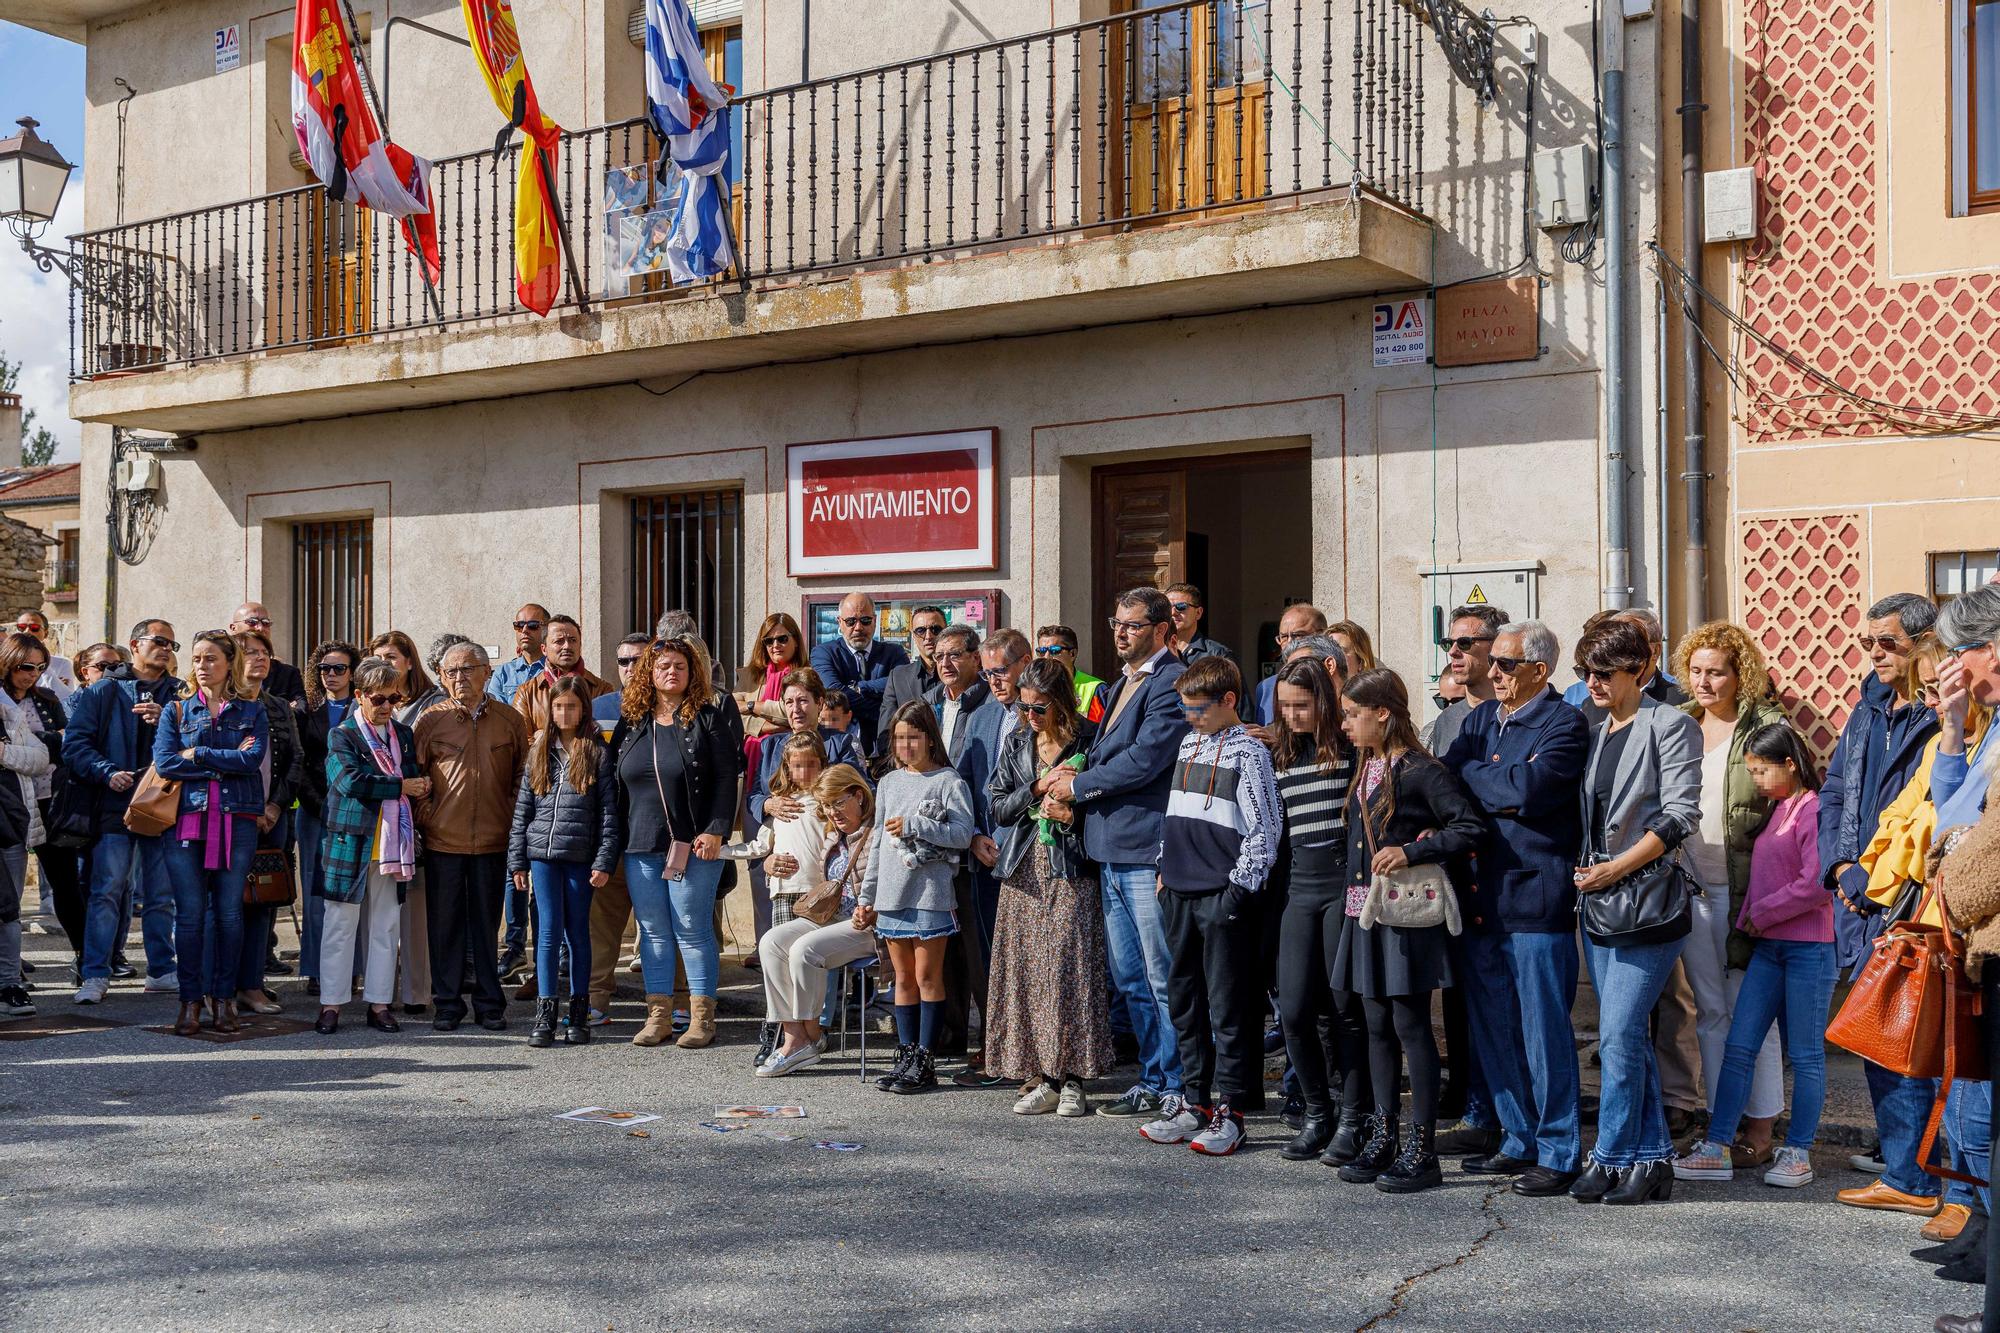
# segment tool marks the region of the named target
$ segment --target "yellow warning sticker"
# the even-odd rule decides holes
[[[1465,605],[1488,605],[1488,599],[1481,586],[1475,583],[1463,601]]]

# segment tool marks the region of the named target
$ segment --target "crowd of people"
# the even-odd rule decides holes
[[[841,970],[877,960],[898,1048],[878,1087],[905,1096],[936,1087],[942,1058],[965,1086],[1015,1088],[1014,1113],[1126,1118],[1146,1141],[1225,1157],[1266,1102],[1266,1053],[1285,1054],[1282,1155],[1393,1194],[1437,1187],[1446,1157],[1521,1194],[1635,1206],[1747,1170],[1780,1189],[1806,1185],[1826,1087],[1825,1029],[1833,995],[1888,922],[1946,922],[1966,932],[1974,968],[1991,918],[1977,862],[2000,697],[2000,588],[1976,588],[1944,606],[1904,593],[1872,605],[1860,643],[1872,668],[1824,769],[1789,720],[1755,639],[1726,621],[1700,625],[1672,647],[1648,611],[1605,611],[1585,622],[1566,656],[1555,629],[1484,604],[1451,611],[1437,718],[1420,733],[1406,678],[1378,661],[1366,629],[1299,603],[1278,618],[1276,667],[1256,680],[1204,632],[1201,591],[1183,584],[1118,596],[1106,626],[1121,669],[1109,682],[1080,671],[1073,627],[979,630],[927,605],[910,616],[910,652],[880,636],[876,605],[859,592],[840,601],[836,636],[810,647],[791,615],[770,614],[731,680],[683,611],[618,644],[615,682],[588,670],[576,619],[523,605],[504,664],[466,635],[319,643],[300,670],[278,660],[260,604],[182,645],[164,618],[62,661],[31,614],[0,645],[0,856],[13,906],[0,933],[0,1011],[30,1014],[18,916],[28,854],[75,956],[76,1004],[104,1002],[136,912],[144,930],[144,990],[176,993],[182,1034],[275,1010],[276,916],[299,885],[299,970],[329,1035],[359,990],[369,1027],[395,1033],[401,1016],[502,1031],[514,979],[535,1002],[529,1045],[585,1044],[608,1023],[620,949],[634,923],[646,1011],[633,1043],[701,1048],[716,1039],[719,895],[750,893],[767,1014],[750,1073],[794,1077],[823,1058]],[[1985,1191],[1941,1178],[1919,1151],[1938,1085],[1868,1065],[1880,1145],[1852,1159],[1875,1176],[1841,1203],[1922,1216],[1943,1276],[1984,1280]],[[1991,1084],[1958,1079],[1942,1116],[1952,1174],[1984,1180],[1990,1159]],[[1596,999],[1596,1134],[1587,1151],[1575,999],[1585,970]],[[1093,1106],[1088,1085],[1130,1063],[1131,1086]]]

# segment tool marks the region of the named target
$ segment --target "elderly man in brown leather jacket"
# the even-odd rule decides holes
[[[491,670],[488,654],[478,644],[462,643],[447,651],[440,666],[447,698],[420,717],[414,735],[417,765],[433,786],[417,812],[425,850],[435,1029],[455,1031],[467,1012],[459,989],[469,951],[474,972],[472,1003],[482,1029],[497,1031],[507,1027],[496,946],[505,888],[505,856],[514,804],[529,749],[529,725],[514,708],[484,693]]]

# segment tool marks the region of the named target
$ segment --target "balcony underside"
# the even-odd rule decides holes
[[[82,421],[191,434],[635,381],[787,361],[1354,296],[1430,283],[1430,222],[1368,195],[1353,201],[1337,194],[1317,202],[1293,202],[1235,216],[1029,243],[896,266],[623,303],[543,320],[524,318],[433,328],[101,377],[72,385],[71,413]]]

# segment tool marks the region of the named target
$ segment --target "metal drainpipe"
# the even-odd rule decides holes
[[[1668,332],[1671,320],[1668,297],[1664,280],[1656,280],[1654,310],[1655,364],[1654,370],[1655,418],[1653,461],[1657,504],[1654,576],[1657,588],[1655,610],[1670,641],[1672,637],[1671,608],[1671,562],[1669,558],[1671,489],[1667,484],[1669,461],[1669,371]]]
[[[1606,536],[1604,606],[1614,609],[1630,608],[1633,594],[1626,389],[1627,382],[1626,329],[1627,251],[1624,128],[1625,89],[1624,22],[1622,6],[1613,0],[1603,7],[1601,72],[1603,115],[1600,198],[1605,249],[1604,347],[1603,364],[1606,428]]]
[[[1704,356],[1700,335],[1702,312],[1699,303],[1689,298],[1685,306],[1680,393],[1684,436],[1684,488],[1687,530],[1684,573],[1687,624],[1694,626],[1709,620],[1709,596]],[[1681,0],[1681,197],[1682,215],[1681,262],[1690,274],[1699,277],[1702,271],[1704,193],[1703,188],[1703,128],[1704,116],[1700,0]]]

